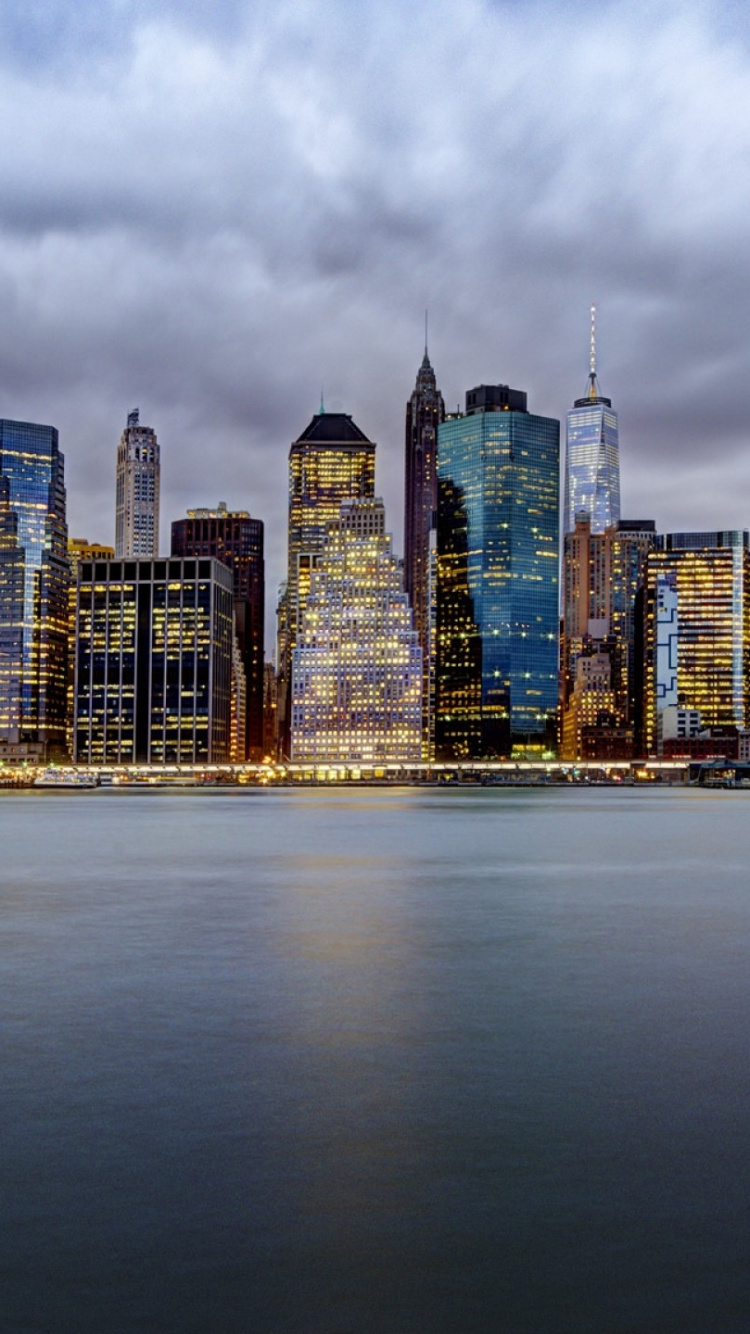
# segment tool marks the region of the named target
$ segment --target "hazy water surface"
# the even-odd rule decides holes
[[[746,1334],[750,1322],[750,794],[626,790],[350,790],[0,794],[0,1130],[0,1329],[11,1334],[383,1334],[707,1332]]]

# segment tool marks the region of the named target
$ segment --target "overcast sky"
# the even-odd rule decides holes
[[[422,356],[424,308],[430,310],[430,355],[449,409],[476,383],[504,382],[528,392],[530,410],[560,418],[587,384],[589,303],[598,304],[599,383],[620,413],[623,517],[654,518],[660,530],[750,526],[750,12],[737,3],[541,4],[478,0],[211,0],[5,0],[0,13],[0,415],[56,424],[65,456],[71,534],[113,541],[115,452],[128,410],[137,406],[162,448],[162,547],[185,508],[224,501],[265,520],[269,604],[285,569],[287,450],[320,405],[348,413],[378,445],[377,490],[384,496],[397,551],[402,551],[404,409]]]

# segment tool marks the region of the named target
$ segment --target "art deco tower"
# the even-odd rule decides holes
[[[115,546],[117,558],[153,557],[158,554],[159,532],[160,454],[155,430],[139,425],[139,409],[128,413],[127,425],[121,436],[117,457],[116,498],[116,539]]]
[[[585,511],[590,517],[592,534],[602,533],[620,519],[620,489],[618,419],[609,399],[600,395],[596,369],[595,305],[591,306],[590,365],[588,388],[585,397],[576,400],[567,414],[567,437],[563,528],[563,534],[575,531],[576,515]]]
[[[432,657],[430,642],[430,591],[434,584],[430,577],[430,536],[436,526],[438,499],[437,468],[437,441],[438,427],[445,417],[444,400],[437,387],[435,374],[429,359],[426,339],[425,354],[417,376],[415,388],[406,406],[405,466],[404,577],[406,591],[410,599],[414,616],[414,624],[422,651],[425,676],[423,696],[426,712],[430,701],[429,676]],[[429,733],[429,719],[425,716],[425,738]]]

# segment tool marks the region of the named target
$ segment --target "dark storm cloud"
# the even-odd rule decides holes
[[[0,225],[0,411],[59,425],[66,453],[72,530],[104,541],[112,534],[114,452],[128,409],[137,405],[163,443],[164,527],[188,506],[226,500],[267,520],[270,604],[284,567],[287,450],[325,395],[327,407],[348,411],[379,444],[378,480],[400,548],[403,410],[421,358],[423,309],[430,306],[430,352],[449,406],[480,380],[504,380],[528,390],[531,409],[559,417],[584,389],[588,367],[588,307],[599,305],[600,383],[620,411],[625,512],[655,519],[662,528],[750,525],[745,390],[750,371],[747,157],[750,146],[750,59],[745,28],[734,10],[696,5],[604,8],[558,3],[531,6],[475,0],[381,4],[190,4],[149,0],[72,5],[6,3],[0,23],[2,98]]]

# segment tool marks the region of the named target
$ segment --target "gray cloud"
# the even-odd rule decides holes
[[[624,510],[668,528],[750,525],[745,388],[750,364],[748,247],[750,108],[748,25],[735,7],[693,5],[592,9],[562,2],[533,6],[458,0],[354,6],[350,3],[121,3],[25,5],[12,0],[1,18],[0,226],[0,412],[58,424],[66,453],[71,530],[104,541],[113,533],[113,456],[127,410],[137,404],[163,443],[164,527],[188,506],[226,500],[266,519],[270,604],[284,565],[287,451],[325,394],[328,407],[350,411],[379,444],[378,481],[400,549],[403,414],[421,356],[423,310],[430,306],[431,358],[450,406],[476,382],[499,379],[529,390],[531,409],[560,417],[586,384],[589,302],[599,305],[600,380],[620,412]]]

